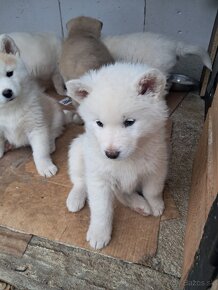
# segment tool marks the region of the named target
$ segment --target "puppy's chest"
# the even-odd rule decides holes
[[[13,116],[8,116],[4,118],[5,119],[0,118],[0,131],[2,135],[3,133],[4,138],[10,143],[16,146],[22,146],[27,144],[28,142],[27,135],[26,137],[25,130],[25,124],[22,117],[18,118],[13,118]]]
[[[133,165],[125,165],[120,167],[120,169],[118,165],[111,173],[112,178],[114,181],[115,185],[117,189],[122,191],[125,192],[131,192],[136,190],[141,182],[142,176],[142,170],[140,170],[140,166],[135,166],[135,164]]]

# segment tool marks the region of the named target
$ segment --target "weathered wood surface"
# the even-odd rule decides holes
[[[177,279],[136,264],[128,263],[102,256],[91,252],[58,244],[54,242],[38,238],[33,236],[23,256],[20,258],[4,253],[0,252],[0,280],[6,281],[11,284],[16,286],[20,290],[24,289],[33,290],[62,289],[66,290],[81,289],[152,289],[158,290],[167,289],[178,289],[178,281]]]
[[[30,240],[32,236],[33,235],[24,234],[12,231],[9,230],[5,228],[1,228],[0,231],[0,252],[5,252],[15,256],[21,257],[25,251]]]
[[[208,217],[208,214],[213,203],[217,195],[218,189],[218,177],[217,179],[218,171],[218,124],[217,120],[218,112],[218,87],[217,87],[212,106],[209,110],[207,116],[199,143],[193,166],[192,179],[192,183],[190,195],[188,215],[185,238],[185,248],[184,255],[183,272],[181,280],[183,285],[194,262],[194,256],[198,249],[203,234],[203,230]]]

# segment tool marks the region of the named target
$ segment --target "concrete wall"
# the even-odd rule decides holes
[[[142,31],[151,31],[165,34],[172,38],[200,45],[207,48],[213,24],[218,6],[218,0],[120,0],[0,0],[0,33],[16,31],[32,31],[36,32],[45,31],[54,31],[57,35],[62,36],[66,33],[65,24],[70,18],[82,15],[92,16],[101,19],[104,23],[103,34],[118,34]],[[201,66],[198,59],[193,58],[183,61],[177,69],[199,78],[201,70]]]

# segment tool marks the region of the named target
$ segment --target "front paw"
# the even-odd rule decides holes
[[[152,212],[154,216],[161,216],[163,213],[165,208],[164,203],[165,202],[161,199],[162,200],[159,200],[152,204]]]
[[[83,208],[85,203],[86,197],[83,191],[76,190],[76,188],[73,188],[70,192],[67,199],[66,203],[67,207],[70,212],[77,212]]]
[[[37,168],[38,173],[42,176],[47,178],[53,176],[57,173],[58,169],[52,162],[51,160],[42,160],[44,161],[37,162],[36,166]]]
[[[90,226],[88,230],[86,239],[90,244],[91,247],[95,249],[100,249],[106,246],[107,246],[111,239],[111,229],[107,229],[107,227],[102,228],[102,227],[99,228],[95,226]]]

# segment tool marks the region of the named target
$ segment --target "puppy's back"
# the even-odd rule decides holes
[[[69,29],[69,33],[67,39],[63,42],[62,52],[60,60],[60,70],[63,77],[65,81],[72,79],[78,78],[91,69],[98,69],[103,65],[113,63],[114,61],[109,51],[99,38],[100,36],[102,24],[99,20],[86,17],[80,17],[70,20],[67,24],[67,28]]]

